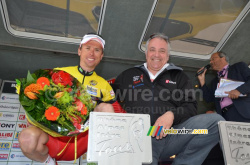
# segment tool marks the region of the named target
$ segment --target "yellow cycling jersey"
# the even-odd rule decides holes
[[[115,95],[113,90],[109,83],[104,79],[101,77],[97,75],[95,71],[91,72],[88,72],[88,74],[84,74],[80,72],[79,68],[81,69],[80,67],[76,66],[71,66],[69,67],[55,68],[55,70],[61,70],[66,72],[70,74],[83,84],[87,91],[92,97],[92,99],[95,104],[96,105],[99,101],[102,102],[106,102],[113,103],[115,100]]]

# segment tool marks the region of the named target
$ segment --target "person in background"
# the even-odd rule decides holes
[[[163,129],[169,129],[172,127],[175,129],[207,129],[209,134],[164,134],[164,131],[161,131],[160,135],[152,138],[152,148],[153,160],[152,165],[158,165],[158,160],[166,160],[173,155],[177,155],[172,165],[182,164],[197,165],[201,165],[204,160],[213,146],[219,142],[218,121],[225,120],[219,115],[214,113],[212,114],[207,114],[197,115],[197,103],[195,99],[192,86],[188,77],[182,70],[181,68],[174,65],[175,64],[168,63],[169,59],[170,46],[168,37],[161,33],[157,33],[151,36],[146,43],[146,62],[142,65],[133,67],[122,72],[116,79],[113,87],[117,95],[117,99],[122,107],[129,113],[146,114],[150,114],[151,125],[156,126],[163,126]]]
[[[200,83],[200,88],[203,92],[203,97],[206,102],[214,102],[216,109],[217,113],[221,115],[228,121],[246,122],[250,122],[250,68],[248,68],[247,64],[243,62],[236,63],[232,65],[229,65],[229,59],[224,52],[217,52],[211,55],[210,62],[211,66],[213,70],[217,71],[217,77],[214,78],[211,83],[211,89],[206,85],[205,78],[206,70],[201,74],[197,77]],[[245,82],[244,84],[231,91],[227,91],[228,97],[220,98],[215,98],[214,94],[217,87],[218,81],[219,83],[220,78],[224,78]],[[247,95],[244,97],[240,97],[240,94]],[[202,69],[202,67],[198,72]]]
[[[85,35],[81,41],[80,45],[78,49],[78,54],[80,58],[80,62],[79,66],[66,67],[62,68],[54,68],[56,69],[65,71],[73,76],[86,87],[87,90],[91,95],[93,102],[97,105],[94,110],[98,112],[121,112],[121,109],[116,108],[118,104],[115,100],[115,96],[113,90],[107,81],[101,77],[96,74],[95,69],[102,59],[105,43],[104,39],[99,35],[90,33]],[[18,138],[20,145],[20,147],[25,156],[32,160],[46,163],[49,165],[55,164],[55,160],[74,160],[75,156],[75,148],[74,137],[70,141],[70,137],[66,136],[62,137],[53,137],[49,135],[40,129],[34,126],[30,126],[27,128],[22,130]],[[88,131],[84,132],[85,133],[80,133],[77,137],[77,158],[79,157],[87,151],[88,137]],[[59,156],[58,154],[62,151],[63,151]],[[67,147],[64,149],[65,145]]]

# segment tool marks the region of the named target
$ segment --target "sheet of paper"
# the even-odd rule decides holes
[[[218,84],[217,88],[215,92],[215,97],[226,97],[229,95],[224,92],[227,92],[235,89],[241,85],[245,83],[240,81],[235,81],[228,79],[224,79],[222,78]],[[242,95],[241,93],[240,97],[244,96],[246,95]]]

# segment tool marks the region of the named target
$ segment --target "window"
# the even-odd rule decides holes
[[[102,4],[102,0],[93,0],[89,1],[77,0],[2,0],[2,6],[6,23],[6,29],[12,34],[17,36],[34,38],[46,40],[55,40],[61,42],[68,42],[79,43],[79,39],[85,34],[89,32],[98,32],[98,23],[100,22],[99,17],[100,19]]]
[[[145,42],[152,33],[160,32],[166,34],[170,38],[171,44],[171,54],[188,57],[204,59],[208,59],[210,54],[220,49],[224,42],[237,26],[237,25],[248,11],[250,5],[247,0],[174,0],[156,0],[151,12],[148,22],[141,39],[140,46],[141,50],[145,50]]]

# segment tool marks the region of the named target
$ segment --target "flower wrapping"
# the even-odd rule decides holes
[[[88,128],[87,120],[90,112],[93,110],[94,106],[90,96],[87,92],[83,85],[75,78],[68,73],[59,70],[45,69],[41,69],[31,74],[28,70],[27,78],[16,79],[17,85],[17,92],[19,95],[19,100],[24,109],[25,110],[28,122],[40,128],[52,136],[56,137],[76,135],[77,134],[86,131]]]

